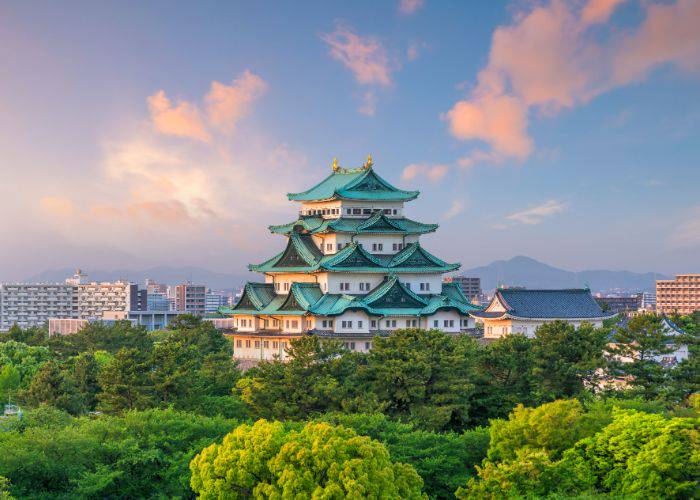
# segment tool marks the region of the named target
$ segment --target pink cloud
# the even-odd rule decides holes
[[[565,211],[567,207],[565,203],[555,200],[550,200],[546,202],[511,214],[505,217],[508,220],[517,223],[529,225],[535,225],[541,223],[544,219],[553,215],[561,213]]]
[[[530,116],[536,110],[540,116],[552,116],[562,109],[578,106],[613,88],[642,80],[653,69],[668,62],[689,71],[700,68],[700,30],[696,27],[700,15],[700,2],[693,0],[678,0],[672,4],[644,4],[645,19],[641,26],[624,31],[609,24],[610,17],[622,0],[591,0],[579,8],[579,3],[552,0],[546,4],[536,4],[527,11],[516,14],[511,24],[494,30],[488,65],[479,72],[476,85],[467,97],[459,101],[444,115],[452,135],[461,140],[480,140],[491,146],[489,151],[477,150],[467,154],[459,163],[468,166],[480,161],[500,162],[512,159],[522,162],[533,152],[533,143],[527,129]],[[590,28],[594,24],[611,32],[601,44],[598,31]]]
[[[405,167],[402,173],[402,179],[405,181],[411,181],[419,177],[423,176],[432,182],[436,182],[442,179],[447,173],[449,169],[448,165],[440,164],[431,165],[414,163]]]
[[[191,138],[205,142],[209,142],[211,138],[200,115],[199,109],[194,105],[186,101],[180,101],[173,107],[171,102],[166,96],[165,91],[161,90],[147,98],[151,120],[155,130],[159,133],[166,135],[171,135]]]
[[[400,13],[405,15],[409,15],[414,13],[422,7],[424,3],[424,0],[400,0],[399,2],[398,9]]]
[[[358,83],[365,85],[374,85],[388,86],[392,85],[391,73],[392,69],[385,48],[377,38],[369,36],[361,36],[346,27],[338,26],[334,32],[322,36],[323,40],[330,46],[330,55],[351,70]]]
[[[262,78],[246,70],[241,77],[234,80],[231,85],[226,85],[216,81],[212,83],[210,91],[205,98],[207,109],[208,120],[211,125],[227,132],[231,132],[236,124],[248,111],[251,103],[262,95],[267,90],[267,84]]]

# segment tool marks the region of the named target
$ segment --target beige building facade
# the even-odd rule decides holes
[[[700,274],[680,274],[673,280],[657,280],[656,285],[656,311],[661,314],[690,314],[696,311],[700,311]]]

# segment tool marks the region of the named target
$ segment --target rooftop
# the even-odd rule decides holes
[[[406,201],[414,199],[419,195],[419,191],[406,191],[398,189],[379,176],[373,169],[373,164],[370,157],[362,167],[354,169],[339,168],[334,160],[333,172],[318,184],[303,192],[288,194],[288,199],[294,201],[323,201],[337,199],[359,200]]]
[[[610,316],[604,313],[588,289],[516,289],[498,289],[491,304],[499,303],[506,311],[483,311],[474,313],[474,316],[484,318],[494,318],[507,317],[541,319],[583,319],[604,318]]]

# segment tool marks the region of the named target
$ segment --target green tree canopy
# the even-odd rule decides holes
[[[253,426],[243,424],[226,436],[221,444],[215,444],[205,449],[193,459],[190,465],[192,472],[191,487],[200,498],[349,498],[393,498],[402,499],[421,498],[422,480],[411,466],[392,462],[385,447],[380,443],[346,428],[322,423],[309,423],[299,430],[288,430],[282,423],[259,420]]]

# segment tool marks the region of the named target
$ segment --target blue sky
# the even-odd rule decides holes
[[[283,194],[311,186],[328,173],[333,155],[345,166],[359,165],[372,152],[378,173],[400,186],[421,189],[422,195],[409,209],[409,216],[442,226],[426,243],[437,255],[470,267],[522,254],[573,270],[607,268],[665,272],[700,272],[700,31],[700,3],[690,0],[659,2],[627,0],[478,2],[405,1],[377,2],[19,2],[0,6],[0,56],[4,72],[0,84],[0,201],[6,238],[0,250],[0,279],[19,279],[51,267],[134,268],[160,264],[193,265],[233,272],[278,250],[284,242],[266,232],[266,225],[291,221],[296,208]]]

